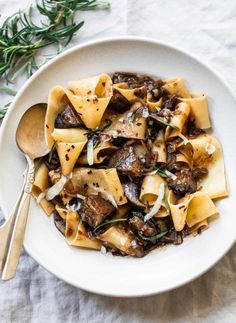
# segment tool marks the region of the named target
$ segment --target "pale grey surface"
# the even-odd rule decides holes
[[[77,289],[59,280],[39,266],[35,261],[24,253],[22,257],[16,278],[12,281],[4,283],[0,282],[0,323],[18,322],[23,323],[28,322],[32,323],[89,322],[204,322],[236,322],[236,246],[209,272],[193,282],[179,289],[160,295],[137,299],[120,299],[94,295]],[[167,41],[190,51],[207,62],[223,75],[234,90],[236,89],[236,2],[231,0],[202,0],[198,1],[180,0],[176,1],[170,0],[111,0],[112,8],[110,12],[88,12],[81,15],[87,20],[84,28],[80,31],[74,43],[106,36],[122,35],[127,34],[151,37]],[[0,1],[0,12],[4,15],[8,15],[16,10],[20,5],[18,0]],[[27,1],[21,1],[21,7],[26,5]]]

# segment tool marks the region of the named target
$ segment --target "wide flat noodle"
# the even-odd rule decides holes
[[[190,227],[192,227],[198,223],[203,221],[209,217],[219,212],[209,196],[202,192],[196,192],[192,194],[187,195],[183,198],[179,200],[176,198],[172,191],[170,191],[168,201],[174,225],[176,231],[180,231],[184,229],[186,223]]]
[[[162,101],[163,101],[161,97],[158,101],[154,101],[150,100],[147,96],[147,105],[150,111],[152,112],[156,112],[158,108],[161,108],[162,106]]]
[[[155,175],[148,175],[144,177],[143,181],[141,186],[140,197],[139,197],[142,202],[153,206],[158,196],[159,188],[161,183],[165,184],[165,182],[162,177],[161,177],[157,174],[153,174]]]
[[[52,134],[54,130],[54,125],[58,114],[62,112],[65,108],[69,101],[64,89],[60,86],[56,86],[54,87],[53,87],[49,94],[48,101],[48,105],[45,120],[45,137],[48,148],[51,149],[54,143],[54,138],[53,140]]]
[[[208,229],[209,225],[208,224],[208,220],[206,219],[207,220],[203,220],[203,221],[198,223],[189,229],[189,233],[193,235],[194,236],[195,236],[204,231]]]
[[[99,98],[107,97],[111,95],[112,93],[112,81],[109,75],[107,74],[99,74],[99,75],[83,79],[68,82],[68,87],[75,95],[85,97],[93,96],[97,96]]]
[[[101,242],[96,239],[91,240],[88,236],[87,232],[83,224],[81,223],[80,218],[78,213],[66,210],[67,211],[66,220],[66,230],[65,232],[66,240],[70,245],[82,247],[92,249],[97,249],[97,250],[101,248]]]
[[[145,138],[147,119],[143,117],[139,113],[135,114],[137,107],[140,107],[139,103],[138,105],[134,104],[132,108],[128,111],[120,115],[113,121],[112,125],[103,132],[103,134],[109,135],[115,138],[120,137],[138,139],[143,139]]]
[[[166,163],[167,159],[167,153],[166,148],[164,135],[164,131],[162,130],[161,129],[158,133],[157,137],[153,143],[152,146],[152,153],[157,155],[157,160],[155,160],[159,163]]]
[[[176,159],[175,164],[181,163],[179,164],[185,164],[190,166],[190,162],[189,161],[183,154],[179,153],[178,153],[174,156],[176,156]]]
[[[128,101],[133,101],[131,100],[137,99],[136,92],[144,89],[146,88],[142,87],[130,89],[127,83],[118,83],[113,85],[113,89],[117,90],[120,94],[124,96]]]
[[[52,135],[53,139],[58,142],[71,143],[87,141],[87,135],[86,137],[87,130],[86,130],[82,128],[75,128],[59,129],[55,128],[51,135]]]
[[[165,181],[158,174],[154,174],[152,175],[148,175],[144,177],[141,187],[140,195],[139,199],[143,202],[141,203],[147,204],[151,206],[153,206],[158,197],[159,187],[160,189],[160,185],[162,182],[165,186]],[[162,205],[156,216],[161,217],[167,216],[169,213],[167,209],[166,211],[166,206],[164,201],[163,199],[162,204]],[[168,195],[168,189],[166,186],[166,195]]]
[[[69,83],[69,91],[66,92],[71,103],[75,109],[86,126],[88,128],[94,129],[99,126],[104,113],[109,103],[112,96],[112,82],[110,77],[106,74],[102,74],[97,76],[86,79],[75,81]]]
[[[87,141],[86,139],[85,141],[81,142],[73,143],[69,143],[57,142],[56,147],[61,166],[62,172],[63,175],[68,176],[72,171],[76,163],[78,158],[82,151]]]
[[[82,151],[84,147],[87,142],[86,130],[81,128],[70,128],[68,129],[54,129],[52,136],[56,143],[56,147],[61,166],[63,175],[67,176],[73,170],[74,166]]]
[[[194,121],[197,128],[203,129],[207,129],[211,127],[211,124],[209,116],[208,107],[206,96],[206,95],[200,92],[194,92],[196,93],[191,93],[191,98],[180,98],[181,101],[189,104],[191,108],[191,117]]]
[[[74,168],[73,175],[71,179],[71,183],[76,191],[82,193],[86,189],[90,193],[97,193],[99,192],[105,196],[109,201],[109,197],[114,199],[117,205],[121,205],[127,203],[127,199],[126,198],[119,178],[117,172],[115,168],[107,169],[78,168]]]
[[[63,207],[60,206],[56,204],[55,208],[58,213],[62,219],[66,220],[66,217],[68,213],[68,210]]]
[[[37,169],[36,168],[34,183],[32,188],[32,192],[31,194],[37,199],[41,193],[42,195],[48,187],[49,188],[48,174],[48,170],[47,166],[43,163],[41,163]],[[55,208],[52,202],[49,201],[48,202],[44,196],[42,199],[40,199],[39,203],[42,208],[47,215],[51,215],[53,212]]]
[[[109,142],[104,141],[100,143],[99,144],[94,150],[93,148],[93,164],[99,164],[103,162],[107,159],[110,158],[111,154],[117,150],[118,148],[111,143]],[[78,164],[84,165],[88,165],[87,154],[83,154],[78,160]]]
[[[182,78],[172,78],[174,79],[169,79],[164,81],[164,83],[163,88],[171,94],[176,94],[181,97],[186,98],[190,98],[190,94]]]
[[[132,244],[133,237],[126,232],[123,228],[115,226],[113,226],[103,233],[99,235],[99,239],[105,242],[107,242],[119,250],[123,251],[123,252],[127,253],[132,246],[131,242]]]
[[[202,134],[196,138],[188,140],[193,148],[193,162],[195,167],[206,167],[208,171],[208,175],[204,177],[199,181],[199,185],[202,187],[202,191],[209,195],[213,199],[227,196],[228,194],[226,183],[225,170],[222,148],[219,142],[216,138],[209,134]]]
[[[182,133],[185,123],[188,117],[191,110],[189,104],[182,102],[178,104],[175,111],[174,110],[174,115],[171,120],[170,124],[178,129],[173,129],[172,127],[168,126],[166,129],[165,137],[166,139],[177,136]]]
[[[189,205],[187,214],[186,221],[187,224],[190,228],[194,226],[198,223],[204,221],[205,219],[210,217],[218,213],[218,211],[215,205],[208,195],[202,192],[196,192],[193,197]]]

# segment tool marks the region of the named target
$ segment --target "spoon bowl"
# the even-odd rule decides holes
[[[49,150],[46,144],[44,132],[44,123],[46,114],[47,104],[43,103],[38,104],[34,105],[27,110],[22,117],[19,123],[16,133],[16,142],[19,148],[23,153],[27,155],[33,160],[42,156],[46,155],[49,151]]]

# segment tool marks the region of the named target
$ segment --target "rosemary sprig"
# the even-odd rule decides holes
[[[4,93],[10,96],[15,96],[17,92],[10,88],[6,86],[1,86],[0,89],[0,93]],[[1,108],[0,109],[0,120],[3,119],[7,111],[9,106],[10,106],[11,102],[9,102],[6,104]]]
[[[140,234],[139,235],[142,240],[149,241],[156,241],[158,240],[168,233],[168,231],[163,231],[165,232],[162,232],[156,235],[151,237],[147,237]]]
[[[10,88],[6,86],[2,86],[1,88],[0,86],[0,94],[2,92],[8,94],[10,96],[15,96],[17,92]]]
[[[36,5],[35,9],[44,20],[37,24],[32,20],[32,6],[28,12],[20,11],[9,17],[5,20],[0,28],[0,80],[12,82],[21,74],[25,72],[29,78],[40,66],[36,57],[40,49],[52,44],[57,45],[57,51],[54,56],[63,50],[65,46],[69,43],[78,30],[84,25],[84,20],[77,23],[74,20],[75,12],[84,10],[105,9],[109,8],[109,3],[105,1],[89,0],[40,0]],[[7,106],[0,110],[0,119],[4,116]]]
[[[85,134],[88,138],[89,139],[98,137],[99,133],[100,133],[105,129],[110,126],[112,122],[109,120],[107,121],[103,124],[101,126],[97,127],[93,130],[90,130],[85,133]]]
[[[5,115],[9,106],[10,106],[11,102],[7,103],[4,107],[0,109],[0,119],[4,118]]]
[[[95,227],[93,232],[95,232],[100,228],[108,224],[112,224],[118,222],[123,222],[128,220],[125,218],[116,218],[114,219],[108,220],[99,225]]]
[[[27,70],[29,76],[33,73],[34,69],[37,69],[37,64],[35,59],[35,55],[38,50],[51,44],[55,44],[59,47],[67,45],[75,34],[83,25],[84,21],[77,23],[74,22],[74,16],[76,11],[81,10],[88,10],[100,8],[108,8],[108,3],[94,0],[62,0],[58,1],[54,0],[41,0],[41,2],[36,4],[36,9],[41,15],[47,18],[47,22],[42,22],[39,24],[34,23],[32,19],[32,12],[31,8],[27,13],[21,11],[6,19],[0,29],[0,77],[7,77],[9,81],[12,81],[17,72],[21,69]]]

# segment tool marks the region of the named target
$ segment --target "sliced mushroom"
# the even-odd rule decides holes
[[[128,182],[124,184],[123,185],[124,192],[127,198],[135,207],[139,209],[143,210],[147,207],[142,203],[140,202],[139,197],[140,193],[139,192],[138,185],[132,182]]]

